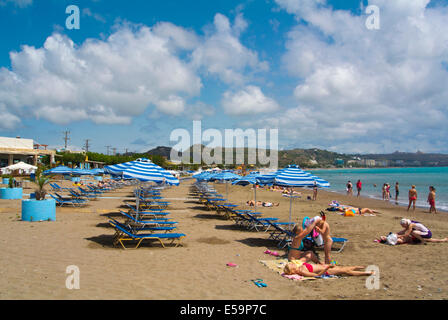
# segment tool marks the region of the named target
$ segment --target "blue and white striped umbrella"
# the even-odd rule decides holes
[[[288,187],[310,187],[314,186],[315,181],[311,175],[307,173],[302,170],[296,165],[290,165],[284,169],[275,176],[274,182],[276,185]]]
[[[51,174],[62,174],[60,175],[70,174],[72,173],[72,169],[68,167],[64,166],[60,166],[44,171],[45,176],[46,175]]]
[[[330,183],[327,181],[323,179],[313,175],[310,176],[316,181],[318,187],[323,188],[330,188]]]
[[[150,181],[160,183],[167,179],[163,176],[157,168],[155,168],[154,164],[149,162],[136,161],[134,164],[123,171],[123,177],[131,179],[136,179],[142,181]]]
[[[157,170],[158,169],[160,172],[165,178],[166,179],[165,182],[166,183],[170,185],[174,185],[178,186],[180,182],[179,183],[179,179],[163,168],[153,163],[153,164]]]
[[[104,172],[113,175],[119,175],[121,176],[125,170],[133,166],[135,162],[136,163],[139,161],[129,161],[131,162],[126,162],[124,163],[106,166],[104,168]]]
[[[296,165],[289,165],[289,166],[278,172],[274,180],[274,184],[281,186],[288,187],[313,187],[314,185],[320,183],[315,179],[318,177],[314,177],[310,174],[302,170]],[[289,196],[290,198],[290,202],[289,221],[291,224],[292,218],[292,201],[293,195],[292,192]]]

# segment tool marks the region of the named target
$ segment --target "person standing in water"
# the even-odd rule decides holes
[[[395,187],[395,199],[396,203],[398,201],[399,191],[399,184],[400,183],[396,182]]]
[[[429,213],[432,213],[434,211],[435,214],[437,214],[437,211],[435,206],[435,202],[436,192],[435,194],[436,189],[432,186],[430,186],[429,189],[430,191],[428,195],[428,200],[427,200],[430,205]]]
[[[352,194],[353,196],[353,186],[351,182],[352,181],[348,181],[348,182],[346,186],[347,191],[347,195],[351,196]]]
[[[362,189],[362,183],[359,179],[356,184],[357,190],[357,197],[361,196],[360,195],[360,193]]]
[[[410,189],[408,194],[409,198],[409,204],[407,210],[408,212],[412,204],[413,205],[413,209],[415,212],[415,207],[417,199],[417,191],[415,185],[412,185],[411,189]]]

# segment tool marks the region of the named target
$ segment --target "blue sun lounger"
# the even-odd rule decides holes
[[[58,197],[52,194],[48,194],[56,201],[56,204],[62,207],[62,206],[66,205],[79,206],[86,205],[87,203],[87,201],[82,201],[78,199],[66,199]]]
[[[126,219],[127,217],[127,222],[132,222],[136,224],[149,225],[168,226],[172,226],[179,223],[175,221],[171,221],[166,218],[161,218],[145,219],[140,216],[139,219],[136,218],[131,215],[124,212],[120,210],[120,212]]]
[[[154,223],[150,224],[138,224],[127,221],[122,225],[126,226],[129,231],[134,234],[144,231],[150,232],[152,233],[159,232],[159,233],[172,231],[176,229],[176,226],[162,226]],[[117,224],[119,223],[119,222],[113,219],[110,219]]]
[[[181,241],[186,235],[182,233],[158,233],[134,234],[125,226],[115,221],[110,220],[109,223],[116,229],[116,233],[114,237],[113,243],[115,247],[119,243],[125,249],[129,249],[124,244],[124,242],[131,241],[137,241],[136,246],[132,249],[136,249],[139,247],[143,240],[158,240],[165,249],[164,240],[171,240],[171,244],[176,243],[175,247],[181,245]]]

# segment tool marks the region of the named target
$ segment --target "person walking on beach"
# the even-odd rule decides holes
[[[318,190],[317,182],[315,180],[313,187],[313,201],[317,200],[317,196]]]
[[[436,192],[435,194],[436,189],[432,186],[430,186],[429,189],[430,191],[428,195],[428,200],[427,200],[430,205],[429,213],[432,213],[433,210],[436,215],[437,213],[437,211],[435,205],[435,200]]]
[[[353,186],[351,182],[352,181],[348,181],[347,186],[346,184],[347,195],[351,196],[352,194],[353,196]]]
[[[398,201],[399,191],[399,184],[400,183],[396,182],[395,187],[395,199],[396,203]]]
[[[360,195],[360,193],[362,189],[362,183],[359,179],[356,184],[357,190],[357,197],[361,196]]]
[[[384,183],[382,189],[382,199],[385,200],[386,200],[386,187],[387,187],[386,183]]]
[[[417,199],[417,191],[415,185],[412,185],[411,189],[410,189],[408,194],[409,198],[409,204],[407,210],[408,212],[412,203],[413,206],[413,210],[415,211],[415,207]]]

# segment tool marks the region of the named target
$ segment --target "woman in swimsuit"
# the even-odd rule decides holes
[[[284,273],[288,275],[296,274],[307,277],[315,277],[323,275],[337,275],[360,276],[366,276],[371,275],[375,272],[371,271],[368,272],[360,270],[365,270],[366,266],[347,266],[323,265],[317,265],[308,263],[304,263],[300,266],[295,263],[291,262],[286,265],[284,269]]]
[[[432,239],[432,232],[425,226],[421,223],[417,221],[413,221],[409,219],[403,219],[399,222],[404,229],[397,233],[399,237],[404,239],[406,242],[413,243],[418,243],[433,242],[437,243],[444,242],[448,242],[448,237],[443,239]]]

